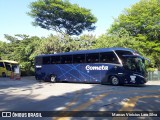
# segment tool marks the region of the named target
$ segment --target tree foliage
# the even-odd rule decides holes
[[[151,59],[152,63],[152,67],[155,67],[160,69],[160,57],[159,59],[160,53],[160,6],[160,0],[140,0],[140,1],[129,8],[125,9],[125,11],[116,19],[115,20],[108,32],[109,35],[117,34],[121,29],[125,29],[129,34],[131,36],[135,39],[134,42],[133,46],[135,49],[140,51],[145,56]],[[122,42],[124,43],[131,41],[132,41],[132,39],[128,39],[126,42],[124,41]],[[117,40],[118,41],[114,40],[119,43],[122,40],[117,39]],[[125,41],[125,38],[123,38],[124,39]]]
[[[62,1],[64,0],[39,0],[35,2],[32,2],[30,6],[31,10],[28,14],[34,18],[35,20],[33,23],[34,25],[39,26],[45,29],[50,30],[54,30],[58,32],[64,33],[70,35],[79,35],[85,30],[86,30],[90,31],[95,29],[94,23],[97,21],[96,17],[93,16],[95,15],[92,15],[90,10],[85,8],[80,7],[76,4],[71,4],[68,0]]]
[[[5,36],[9,42],[8,43],[2,42],[0,42],[0,49],[1,53],[0,55],[2,59],[13,60],[18,61],[20,63],[21,67],[22,74],[28,75],[32,73],[30,72],[33,72],[34,58],[33,52],[38,48],[38,44],[40,40],[41,39],[35,36],[30,37],[27,35],[14,35],[16,36],[5,35]],[[4,45],[1,45],[2,44]]]
[[[152,41],[159,41],[160,39],[160,4],[160,0],[139,0],[141,1],[137,3],[132,6],[124,11],[117,19],[116,18],[110,30],[111,34],[112,32],[116,32],[119,29],[124,28],[128,31],[129,31],[132,36],[137,36],[140,34],[147,37],[147,40]]]
[[[105,33],[107,34],[103,34],[99,37],[98,38],[96,42],[93,47],[95,48],[99,48],[114,47],[122,47],[135,49],[134,46],[136,43],[138,44],[134,37],[130,36],[128,32],[124,29],[123,28],[121,29],[120,30],[115,32],[111,34]]]
[[[115,21],[107,33],[101,35],[97,38],[92,35],[84,35],[77,37],[69,36],[72,35],[77,35],[81,34],[83,30],[92,30],[96,27],[92,25],[96,22],[96,18],[92,15],[88,9],[82,8],[75,4],[71,4],[70,2],[61,0],[39,0],[31,3],[31,12],[28,14],[35,18],[34,24],[46,29],[51,30],[55,30],[62,33],[68,33],[66,34],[62,34],[52,35],[45,37],[40,38],[36,36],[29,36],[24,34],[19,34],[12,36],[5,34],[5,38],[10,42],[4,42],[0,41],[0,59],[5,59],[18,61],[21,66],[21,70],[23,75],[29,75],[33,73],[34,67],[34,59],[36,55],[43,54],[52,54],[62,52],[67,52],[79,50],[98,48],[116,47],[120,47],[131,48],[141,53],[145,57],[150,58],[151,62],[150,68],[160,68],[160,6],[160,0],[142,0],[124,11]]]
[[[154,68],[160,68],[160,57],[159,59],[160,53],[160,44],[152,41],[146,41],[146,37],[142,36],[135,37],[130,35],[129,32],[122,28],[120,30],[115,32],[111,34],[111,33],[102,34],[102,35],[98,37],[93,46],[93,48],[102,48],[115,47],[119,47],[130,48],[135,50],[142,54],[142,56],[143,56],[150,59],[151,61],[151,65],[150,63],[149,67]]]
[[[95,37],[92,35],[83,35],[80,37],[73,37],[66,35],[65,36],[60,34],[56,35],[51,35],[47,37],[40,38],[36,36],[31,36],[18,34],[18,35],[13,36],[7,35],[5,35],[9,42],[8,43],[0,41],[0,58],[10,60],[14,60],[19,62],[21,67],[22,75],[30,75],[34,73],[34,57],[40,54],[54,54],[62,52],[68,52],[83,49],[90,49],[92,45],[95,40]]]

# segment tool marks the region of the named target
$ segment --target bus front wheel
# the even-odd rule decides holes
[[[111,76],[110,79],[111,84],[115,86],[118,86],[120,83],[119,79],[115,76]]]
[[[51,75],[50,78],[50,82],[55,83],[56,81],[56,76],[55,75]]]

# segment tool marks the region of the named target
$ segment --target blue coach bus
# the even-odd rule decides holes
[[[78,51],[61,53],[53,54],[43,54],[35,57],[35,76],[37,80],[41,80],[53,82],[70,82],[91,83],[112,84],[112,85],[133,84],[143,84],[147,82],[146,75],[147,75],[145,67],[145,58],[140,55],[135,51],[131,49],[123,48],[116,48],[112,47],[114,48],[105,48],[90,50],[82,50]]]

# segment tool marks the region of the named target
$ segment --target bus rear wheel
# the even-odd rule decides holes
[[[119,79],[115,76],[111,76],[110,79],[111,84],[115,86],[118,86],[120,83]]]
[[[55,75],[51,75],[50,80],[50,82],[55,83],[56,81],[56,76]]]

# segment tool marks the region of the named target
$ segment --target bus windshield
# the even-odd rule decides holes
[[[131,56],[133,57],[125,56],[123,60],[123,62],[124,68],[130,71],[136,72],[140,73],[145,74],[145,70],[146,72],[145,68],[145,64],[143,59],[139,57],[137,57],[133,56],[135,57]]]

